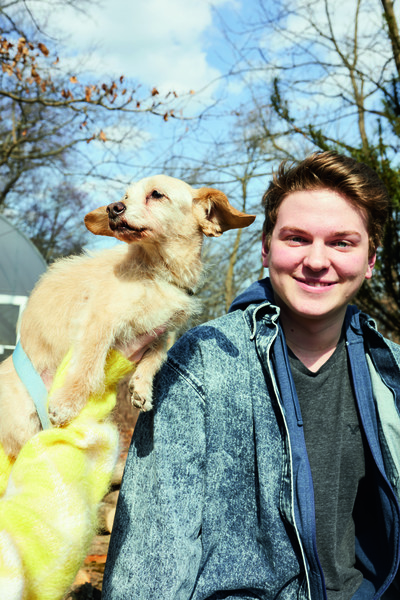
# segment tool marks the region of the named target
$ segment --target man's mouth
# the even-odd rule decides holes
[[[307,281],[306,284],[311,286],[314,287],[327,287],[332,285],[331,283],[317,282],[311,282]]]
[[[329,287],[335,284],[333,283],[335,282],[325,282],[309,280],[296,279],[298,282],[311,287],[320,288]]]

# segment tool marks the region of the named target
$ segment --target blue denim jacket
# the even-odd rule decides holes
[[[326,597],[323,577],[316,552],[312,485],[298,407],[281,393],[279,376],[270,357],[279,332],[279,309],[270,302],[268,281],[263,281],[237,301],[231,314],[191,330],[176,343],[155,382],[155,406],[153,411],[141,415],[135,430],[126,465],[110,546],[103,586],[103,600],[226,600],[235,598],[273,600],[322,600]],[[376,332],[370,319],[350,306],[346,319],[346,335],[354,383],[363,426],[374,459],[364,486],[369,502],[360,502],[355,518],[357,563],[364,576],[364,582],[353,600],[379,598],[392,581],[399,566],[400,536],[399,482],[400,464],[400,348]]]

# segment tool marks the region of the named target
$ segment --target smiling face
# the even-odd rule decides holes
[[[268,267],[276,302],[281,310],[281,318],[293,321],[315,320],[342,323],[347,305],[353,299],[365,279],[370,279],[376,256],[369,257],[369,238],[364,215],[358,210],[343,196],[329,189],[293,192],[285,198],[280,206],[277,219],[268,249],[263,245],[263,265]]]

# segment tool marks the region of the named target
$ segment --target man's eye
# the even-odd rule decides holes
[[[334,243],[337,247],[343,248],[348,247],[350,245],[347,241],[343,240],[339,240]]]
[[[289,238],[289,242],[296,243],[302,243],[304,240],[305,239],[299,236],[292,236]]]

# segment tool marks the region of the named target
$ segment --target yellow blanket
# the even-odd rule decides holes
[[[59,600],[71,584],[87,553],[96,528],[98,504],[107,491],[118,454],[118,434],[116,426],[107,419],[115,406],[117,382],[127,373],[133,369],[132,363],[115,351],[111,351],[107,360],[105,388],[102,393],[91,397],[82,412],[68,426],[41,431],[24,446],[14,464],[0,447],[0,600]],[[50,393],[62,385],[70,358],[67,356],[58,370]]]

